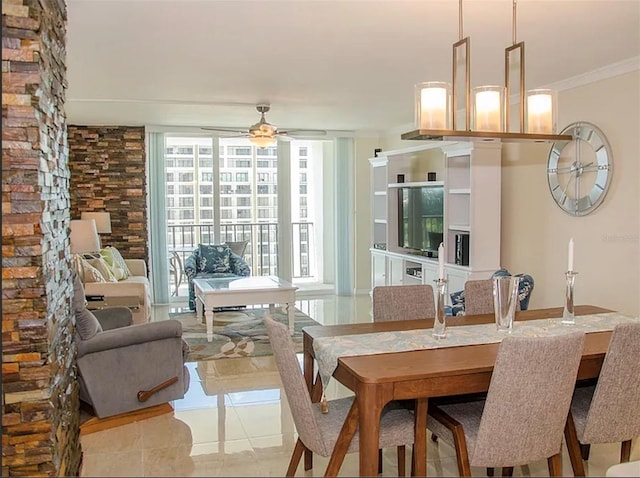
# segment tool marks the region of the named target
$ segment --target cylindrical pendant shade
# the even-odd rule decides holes
[[[555,100],[553,91],[546,89],[535,89],[527,92],[527,127],[526,129],[527,133],[553,134],[555,130]]]
[[[423,130],[443,130],[451,128],[451,84],[444,82],[426,82],[415,85],[415,105],[416,127]]]
[[[472,131],[498,132],[505,132],[505,101],[506,89],[502,86],[483,86],[472,89],[472,105],[473,109],[472,122]]]

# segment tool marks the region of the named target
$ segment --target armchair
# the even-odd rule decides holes
[[[76,322],[76,339],[78,343],[77,359],[81,400],[92,406],[97,416],[103,418],[148,407],[184,397],[189,385],[189,371],[184,365],[189,346],[182,340],[182,324],[178,321],[172,320],[136,325],[132,325],[132,313],[127,307],[113,307],[92,312],[87,309],[83,286],[77,276],[74,282],[74,298],[73,303]]]
[[[229,246],[225,244],[219,245],[206,245],[200,244],[194,251],[185,261],[185,273],[188,279],[189,295],[189,308],[195,311],[195,293],[193,280],[197,278],[245,277],[250,275],[250,270],[249,266],[245,260],[237,254],[233,253]]]

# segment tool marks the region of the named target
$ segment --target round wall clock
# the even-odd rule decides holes
[[[560,134],[569,134],[573,136],[573,140],[553,143],[548,159],[547,169],[548,183],[552,197],[561,209],[573,216],[583,216],[589,214],[602,204],[610,185],[613,171],[612,154],[610,146],[602,131],[593,124],[585,122],[576,122],[566,127]]]

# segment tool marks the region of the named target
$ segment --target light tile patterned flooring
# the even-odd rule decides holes
[[[284,476],[297,437],[291,415],[272,357],[251,358],[189,363],[191,382],[186,398],[173,402],[176,412],[82,437],[83,461],[81,477],[190,476]],[[295,305],[319,322],[325,324],[371,321],[371,304],[368,296],[349,297],[325,295],[316,299],[300,300]],[[455,450],[443,443],[435,444],[428,440],[428,476],[457,476]],[[619,461],[619,445],[593,445],[590,459],[586,464],[587,476],[604,476],[606,469]],[[545,460],[525,467],[515,467],[514,476],[549,476]],[[313,469],[306,473],[300,464],[296,476],[319,476],[323,474],[329,459],[315,456]],[[395,450],[384,450],[383,476],[396,476],[397,470]],[[340,476],[358,476],[358,454],[348,454],[341,469]],[[329,398],[341,397],[351,393],[334,382],[328,391]],[[154,307],[154,321],[168,318],[169,307]],[[573,476],[566,451],[563,460],[564,476]],[[632,460],[640,460],[640,446],[635,439],[632,450]],[[474,476],[485,476],[485,468],[472,468]],[[407,471],[409,467],[410,453],[407,453]]]

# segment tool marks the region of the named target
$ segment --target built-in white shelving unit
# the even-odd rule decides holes
[[[445,272],[449,281],[448,285],[449,293],[463,289],[465,280],[487,278],[500,266],[500,229],[501,145],[494,143],[467,143],[439,142],[379,153],[378,157],[370,159],[372,190],[372,287],[379,285],[399,285],[425,283],[432,284],[437,278],[438,258],[421,255],[418,251],[401,248],[398,243],[398,188],[410,186],[444,186],[444,213],[443,240],[445,247]],[[456,253],[456,239],[462,240],[463,235],[468,235],[468,263],[463,264],[460,255]],[[436,172],[437,181],[425,181],[427,172]],[[402,175],[404,182],[397,176]]]

